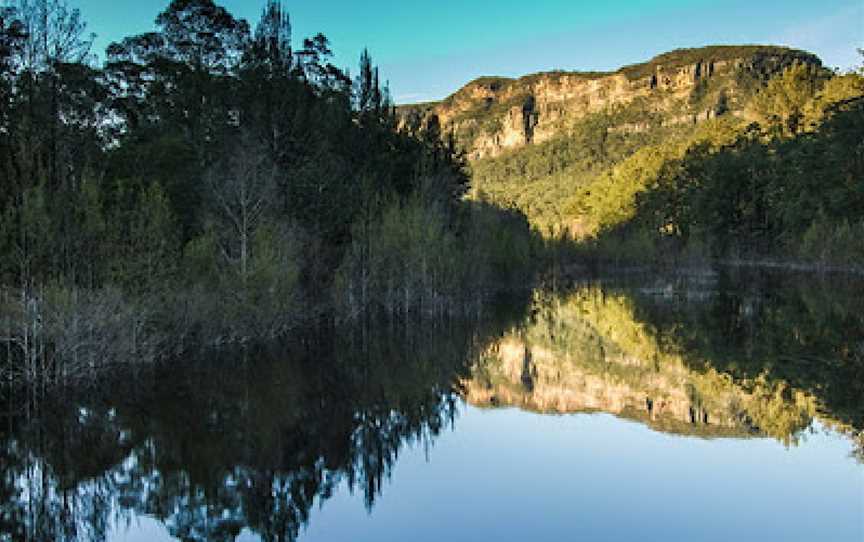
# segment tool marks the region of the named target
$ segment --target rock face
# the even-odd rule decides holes
[[[588,115],[616,108],[633,107],[635,113],[661,115],[665,124],[697,123],[726,113],[739,114],[743,102],[740,98],[769,77],[796,62],[822,65],[818,57],[806,52],[776,47],[735,46],[679,50],[659,56],[646,63],[625,67],[613,73],[550,72],[513,79],[488,77],[475,80],[440,103],[402,106],[398,109],[402,123],[421,125],[435,119],[440,124],[442,133],[453,133],[471,161],[496,156],[507,150],[547,141]],[[636,114],[633,122],[616,128],[624,130],[643,130],[648,126]]]

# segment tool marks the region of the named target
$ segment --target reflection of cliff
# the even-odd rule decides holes
[[[796,434],[809,426],[816,412],[814,399],[803,392],[791,388],[784,382],[757,378],[733,381],[732,377],[710,368],[698,371],[691,369],[675,344],[665,344],[650,326],[636,320],[632,300],[622,294],[606,293],[599,287],[585,287],[560,300],[538,299],[534,318],[522,329],[515,330],[490,348],[475,368],[471,379],[465,383],[465,396],[470,403],[482,406],[515,406],[536,411],[561,413],[601,411],[644,422],[658,430],[704,436],[768,435],[786,442],[794,441]]]
[[[508,337],[496,346],[484,366],[466,386],[465,398],[475,406],[513,406],[544,413],[606,412],[625,418],[642,421],[659,430],[675,433],[724,436],[745,436],[751,433],[747,428],[731,419],[721,410],[709,410],[703,405],[695,405],[684,387],[676,386],[661,375],[643,383],[629,382],[604,372],[593,373],[587,368],[569,360],[563,362],[544,347],[529,347],[516,337]]]

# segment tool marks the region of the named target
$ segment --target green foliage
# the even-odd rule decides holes
[[[43,243],[44,239],[52,237],[56,230],[56,222],[53,221],[49,210],[45,184],[40,184],[25,191],[22,196],[22,201],[18,218],[20,224],[16,237],[15,247],[21,271],[20,280],[26,284],[30,285],[38,275],[38,270],[51,268],[52,251],[50,246]]]
[[[839,224],[821,217],[809,226],[802,236],[799,254],[801,258],[827,266],[840,266],[848,268],[864,269],[864,222],[851,223],[845,218]]]
[[[315,307],[303,305],[303,290],[301,281],[304,241],[302,231],[284,226],[268,225],[256,230],[250,251],[251,255],[245,275],[237,265],[228,264],[219,253],[217,237],[212,234],[204,235],[189,245],[184,254],[184,269],[186,274],[183,288],[177,292],[177,303],[166,305],[164,318],[172,336],[200,344],[217,345],[249,341],[266,341],[279,337],[304,320],[315,316]],[[176,311],[176,306],[183,307],[183,311]]]
[[[319,33],[293,46],[288,17],[278,2],[268,0],[256,30],[211,0],[174,0],[156,17],[155,31],[126,38],[108,47],[104,69],[87,64],[89,46],[80,14],[59,1],[23,2],[0,12],[0,174],[8,184],[0,197],[0,245],[8,257],[0,260],[1,285],[20,290],[24,298],[49,283],[70,291],[111,292],[126,300],[130,313],[152,314],[169,341],[162,353],[175,353],[197,345],[272,339],[300,325],[332,317],[338,269],[368,270],[351,264],[354,248],[366,242],[377,246],[376,283],[388,305],[396,303],[385,282],[400,280],[400,311],[445,312],[489,276],[470,267],[466,242],[472,224],[461,209],[468,180],[462,155],[434,122],[399,131],[388,89],[366,50],[356,80],[333,64],[329,40]],[[56,41],[67,48],[53,56],[39,48]],[[403,223],[420,229],[417,237],[399,237]],[[448,258],[456,246],[465,256],[457,262]],[[375,225],[373,240],[358,224]],[[25,45],[40,54],[20,56]],[[359,280],[342,272],[339,281]]]
[[[754,99],[754,108],[762,110],[762,124],[747,125],[731,119],[707,123],[685,141],[644,148],[612,170],[611,174],[599,176],[577,200],[587,233],[600,235],[592,244],[595,255],[605,258],[621,246],[622,239],[631,234],[639,238],[638,247],[655,246],[655,255],[645,255],[641,249],[628,255],[634,259],[655,260],[671,247],[674,253],[720,257],[745,258],[757,257],[804,258],[825,265],[857,266],[858,250],[854,232],[864,200],[861,124],[864,120],[864,88],[858,75],[839,75],[822,82],[820,71],[795,64],[775,79]],[[818,237],[826,242],[821,251],[817,246]],[[654,239],[653,243],[645,243],[646,235]]]
[[[455,236],[449,229],[442,211],[429,208],[419,200],[410,200],[404,203],[397,203],[386,206],[379,221],[370,224],[365,220],[355,226],[354,241],[346,259],[337,274],[337,296],[345,301],[348,310],[356,314],[368,306],[375,306],[391,313],[407,313],[413,309],[434,314],[445,312],[445,306],[465,285],[468,275],[466,263],[458,254]]]
[[[813,54],[798,50],[780,47],[753,45],[743,46],[711,46],[699,48],[693,48],[679,49],[656,56],[648,62],[625,67],[618,71],[632,80],[648,77],[654,74],[659,66],[670,69],[697,64],[701,62],[712,62],[727,61],[745,58],[753,58],[756,62],[756,71],[761,69],[760,62],[778,58],[781,64],[785,66],[802,61],[807,63],[820,64],[819,59]]]
[[[544,248],[541,243],[542,237],[536,230],[531,229],[525,216],[516,209],[504,209],[484,201],[471,201],[464,210],[461,218],[463,232],[460,241],[464,248],[466,259],[471,260],[471,267],[476,275],[473,280],[475,284],[474,290],[484,291],[514,287],[520,287],[530,281],[530,276],[537,267]]]
[[[632,101],[545,128],[556,132],[552,138],[472,163],[474,197],[483,197],[504,207],[514,206],[526,214],[533,225],[548,233],[568,232],[582,238],[635,217],[637,195],[667,181],[657,180],[658,175],[670,179],[689,148],[705,142],[713,152],[747,127],[741,118],[761,119],[766,132],[772,124],[782,134],[791,135],[810,122],[820,122],[821,114],[810,112],[813,98],[828,77],[818,58],[806,52],[777,47],[745,46],[741,47],[712,47],[674,51],[660,56],[647,63],[620,69],[631,80],[658,75],[680,78],[679,68],[688,67],[694,86],[688,96],[654,87],[645,95],[639,95],[640,85],[633,89],[637,95]],[[571,74],[555,73],[512,79],[483,78],[466,86],[439,106],[456,110],[455,124],[463,131],[457,135],[462,144],[474,142],[481,132],[500,132],[499,122],[527,100],[537,77],[548,79]],[[736,63],[718,69],[717,63]],[[643,148],[642,155],[632,157]]]
[[[651,111],[648,102],[636,99],[632,103],[589,115],[578,122],[566,132],[542,143],[475,162],[471,165],[475,200],[482,196],[501,206],[518,208],[528,216],[532,224],[543,231],[575,230],[579,228],[580,203],[573,194],[581,194],[585,187],[607,172],[615,165],[641,147],[661,140],[672,132],[662,126],[662,116]]]
[[[684,141],[671,141],[664,144],[644,147],[606,173],[598,177],[582,191],[571,196],[571,206],[582,219],[580,234],[591,236],[630,221],[636,217],[640,198],[644,193],[657,190],[674,182],[679,174],[682,159],[692,149],[703,149],[707,152],[736,137],[740,124],[730,117],[711,121],[699,126],[689,139]],[[654,226],[658,229],[667,228],[673,217],[656,217]],[[666,210],[677,214],[686,211],[678,203],[670,201]]]
[[[138,196],[138,204],[129,217],[129,236],[125,241],[129,256],[123,264],[125,271],[122,277],[118,277],[119,283],[130,286],[134,284],[145,285],[155,285],[166,282],[173,274],[173,270],[178,254],[178,244],[177,227],[168,197],[159,184],[153,184]]]
[[[507,213],[482,204],[466,204],[462,208],[451,211],[418,198],[386,204],[380,218],[372,221],[363,220],[355,224],[352,246],[337,273],[335,294],[347,316],[356,316],[370,309],[388,314],[427,314],[436,316],[462,312],[475,306],[492,290],[500,289],[531,274],[533,239],[524,218],[517,213]],[[449,212],[461,214],[459,228],[452,227]]]
[[[786,134],[796,134],[802,127],[805,108],[815,96],[821,79],[825,75],[824,71],[813,65],[805,64],[795,64],[783,72],[780,76],[772,78],[764,89],[758,93],[752,102],[751,107],[758,121],[765,127],[776,126]]]

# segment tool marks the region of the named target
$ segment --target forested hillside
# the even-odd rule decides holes
[[[673,261],[679,258],[772,258],[848,267],[860,266],[863,259],[861,215],[864,204],[864,123],[862,117],[864,82],[861,73],[839,73],[826,69],[812,53],[776,47],[745,46],[677,50],[612,73],[546,72],[518,79],[485,78],[474,81],[441,103],[400,107],[401,122],[410,125],[423,118],[433,118],[471,159],[472,198],[522,210],[546,236],[572,237],[583,250],[580,255],[614,260]]]
[[[628,252],[638,258],[667,259],[682,255],[695,258],[772,259],[855,269],[864,266],[862,210],[864,206],[864,78],[859,74],[832,74],[796,64],[768,82],[747,106],[748,119],[722,118],[707,123],[688,136],[641,148],[638,152],[597,177],[570,197],[567,206],[579,218],[581,228],[608,257],[615,251],[626,258]]]
[[[302,324],[346,321],[369,313],[428,316],[459,313],[471,307],[489,291],[519,275],[530,251],[530,231],[520,214],[462,202],[468,181],[461,156],[428,124],[398,131],[392,103],[368,52],[363,52],[356,77],[334,65],[328,39],[320,34],[293,44],[288,16],[278,1],[268,1],[255,27],[210,0],[174,0],[155,18],[155,31],[126,38],[107,47],[105,66],[96,66],[83,14],[62,0],[35,2],[11,1],[0,13],[0,232],[4,356],[0,376],[4,380],[63,382],[85,378],[122,362],[156,360],[196,345],[215,345],[277,337]],[[495,265],[506,256],[509,266]]]

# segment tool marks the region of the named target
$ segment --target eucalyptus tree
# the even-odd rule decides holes
[[[244,283],[249,276],[252,245],[257,232],[262,228],[272,208],[273,197],[276,189],[277,167],[264,150],[248,133],[243,133],[234,151],[228,154],[207,173],[207,182],[212,211],[221,243],[221,252],[228,261],[239,265],[240,275]]]
[[[235,74],[249,39],[249,27],[247,21],[236,19],[224,8],[208,0],[174,0],[156,19],[157,31],[127,38],[108,47],[107,73],[114,82],[115,98],[124,105],[125,120],[137,123],[143,120],[177,126],[182,129],[188,140],[198,147],[202,160],[206,157],[207,146],[218,137],[221,128],[230,123],[231,118],[225,102],[230,93],[230,77]]]
[[[88,64],[94,36],[86,33],[86,25],[79,10],[70,8],[65,0],[19,0],[12,5],[24,35],[17,58],[19,75],[17,84],[21,102],[18,126],[21,132],[22,148],[21,169],[30,185],[45,177],[51,188],[56,188],[62,183],[61,164],[72,143],[63,138],[63,128],[70,123],[70,113],[81,113],[70,109],[75,104],[63,103],[70,91],[69,85],[81,84],[82,67]]]
[[[14,115],[12,109],[16,100],[14,91],[20,63],[20,58],[26,36],[24,27],[17,15],[17,10],[12,7],[0,7],[0,178],[4,184],[0,193],[0,208],[5,208],[14,192],[13,181],[16,176],[13,159],[14,147],[11,135],[14,128]]]
[[[90,53],[93,37],[88,33],[80,11],[72,8],[63,0],[18,0],[7,4],[2,10],[0,26],[0,98],[2,105],[0,116],[0,147],[5,197],[0,198],[6,210],[3,221],[4,239],[12,239],[10,251],[21,255],[21,261],[34,259],[33,250],[52,255],[49,260],[30,270],[41,275],[37,278],[75,276],[79,264],[74,240],[76,235],[73,202],[85,175],[99,166],[102,147],[101,126],[108,113],[103,106],[101,86]],[[50,215],[53,228],[50,232],[24,231],[34,221],[25,216],[34,208],[24,200],[35,191],[40,191],[45,213]],[[27,283],[34,277],[18,275],[18,283]]]

